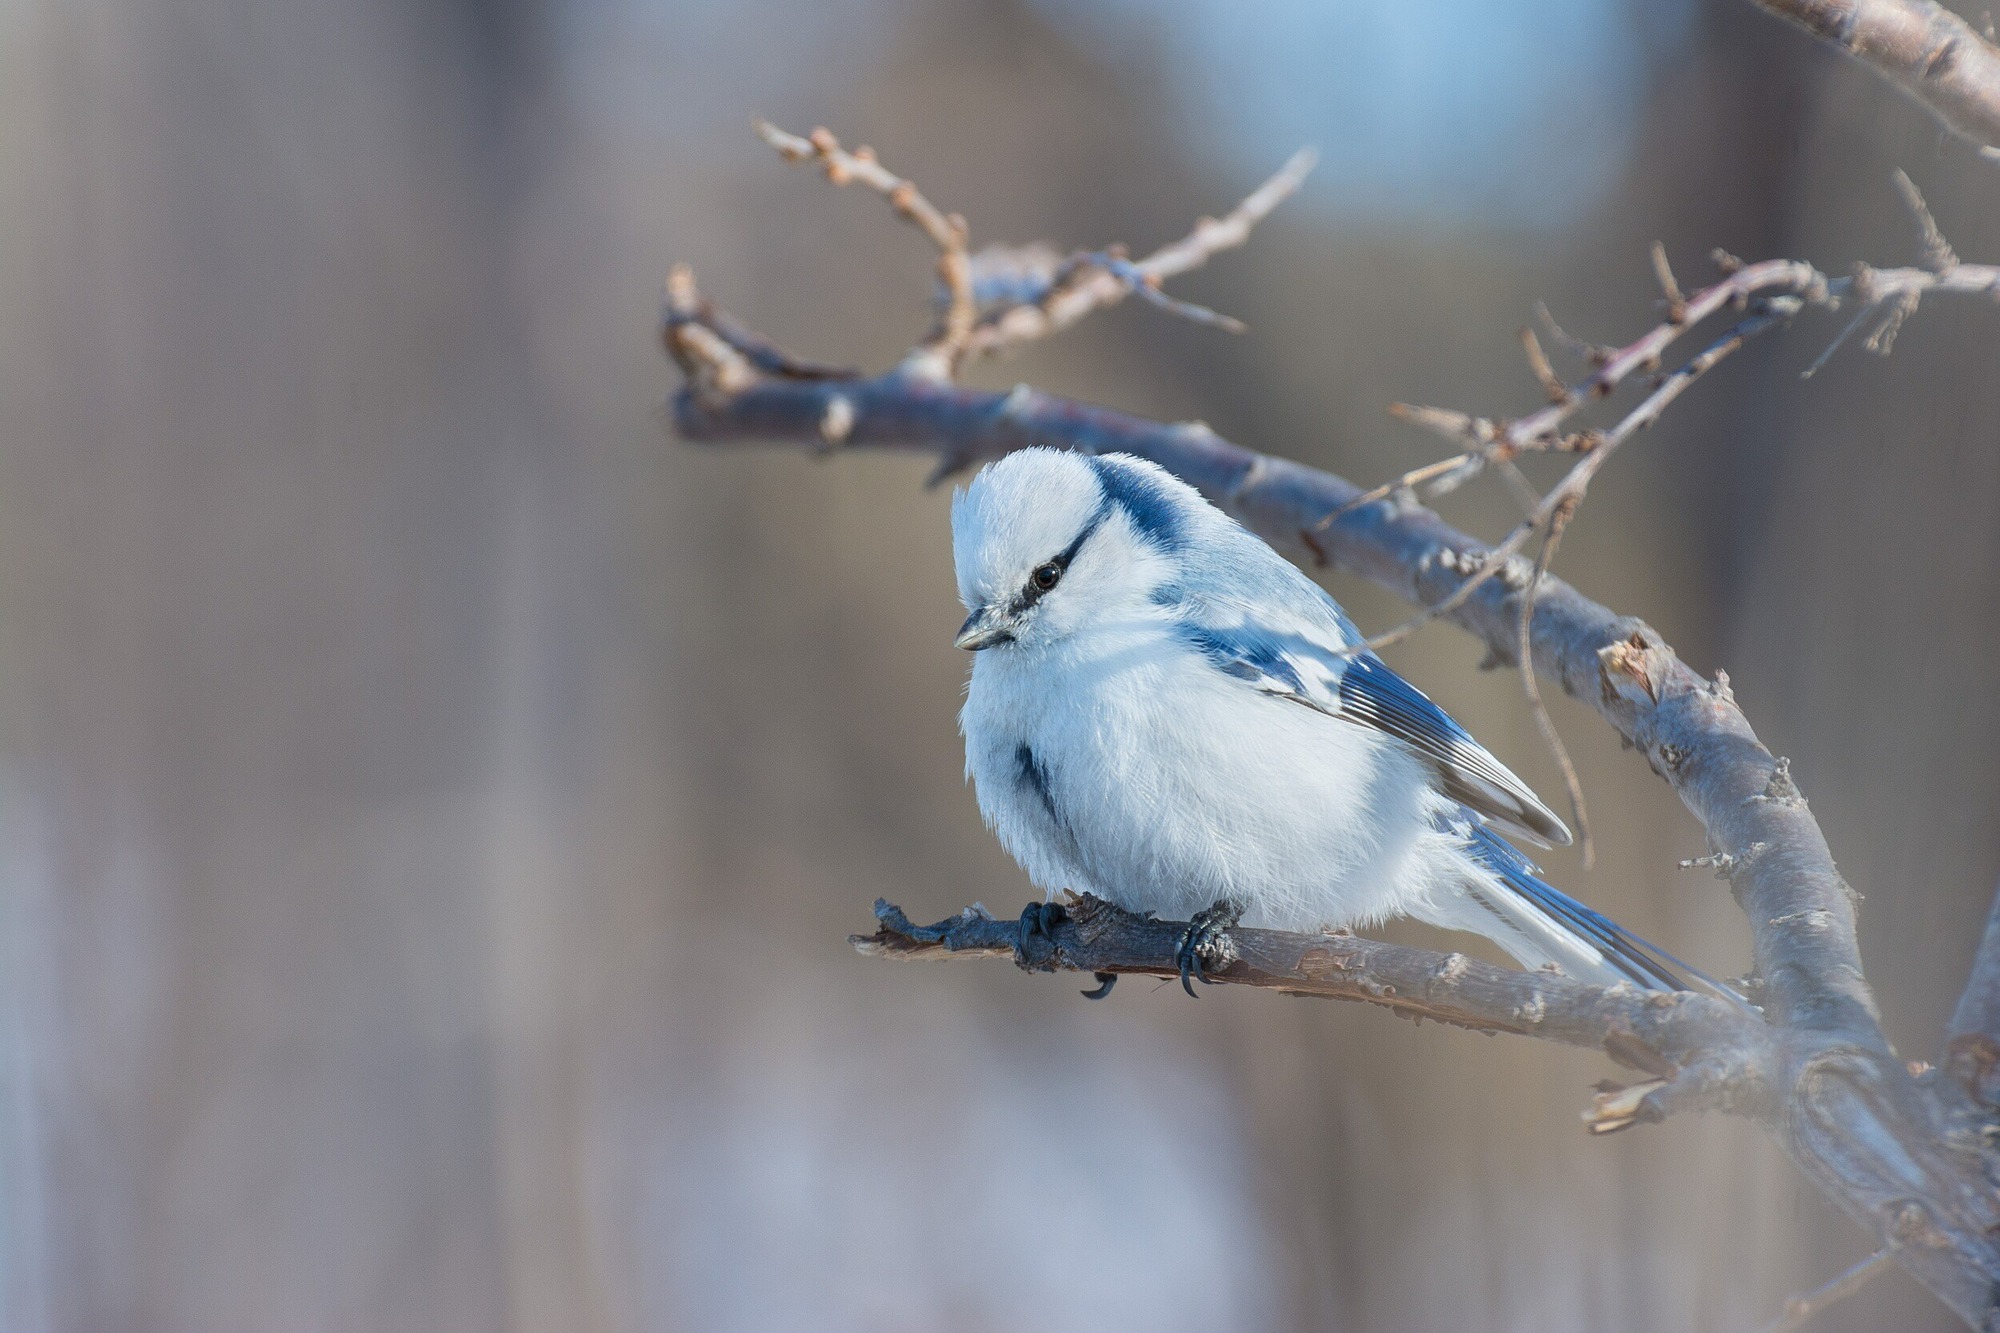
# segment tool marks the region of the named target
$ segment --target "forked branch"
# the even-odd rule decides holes
[[[1175,313],[1241,333],[1240,322],[1164,296],[1162,283],[1206,264],[1216,253],[1243,245],[1254,227],[1300,187],[1317,159],[1312,149],[1301,149],[1265,182],[1220,219],[1202,217],[1185,236],[1136,261],[1126,259],[1120,246],[1063,257],[1051,246],[997,247],[974,256],[974,267],[1005,268],[1028,282],[1027,290],[1016,290],[1011,300],[995,301],[971,336],[967,350],[970,356],[990,355],[1064,330],[1089,314],[1133,294]]]
[[[1898,323],[1925,293],[2000,291],[2000,269],[1964,264],[1926,233],[1923,265],[1829,279],[1802,261],[1726,262],[1722,281],[1688,295],[1660,264],[1667,320],[1626,348],[1597,354],[1590,378],[1564,386],[1534,347],[1530,357],[1549,403],[1515,422],[1483,421],[1426,408],[1411,415],[1461,433],[1466,448],[1428,476],[1508,466],[1521,451],[1571,452],[1577,461],[1517,532],[1494,548],[1450,528],[1403,484],[1366,491],[1339,477],[1239,447],[1199,424],[1168,424],[1042,394],[1024,385],[1000,394],[958,385],[933,333],[900,367],[874,377],[801,363],[730,321],[703,300],[685,268],[669,279],[663,339],[687,380],[672,408],[681,435],[706,442],[789,441],[821,450],[871,445],[932,455],[939,477],[1027,445],[1140,455],[1164,465],[1293,558],[1364,576],[1479,637],[1495,661],[1524,661],[1616,727],[1696,816],[1748,919],[1761,1021],[1699,996],[1646,997],[1349,938],[1236,931],[1223,980],[1371,1002],[1446,1021],[1599,1047],[1654,1076],[1632,1087],[1607,1086],[1586,1117],[1600,1133],[1691,1107],[1753,1116],[1828,1197],[1863,1225],[1892,1258],[1977,1327],[1993,1313],[2000,1262],[2000,1161],[1989,1146],[1995,1108],[1945,1072],[1907,1067],[1884,1037],[1857,950],[1852,900],[1787,762],[1763,747],[1723,678],[1699,677],[1643,622],[1616,614],[1516,554],[1532,534],[1566,519],[1615,450],[1746,339],[1813,307],[1849,301]],[[1184,925],[1138,919],[1085,899],[1043,944],[978,911],[919,928],[885,905],[867,951],[905,957],[959,952],[1016,954],[1026,966],[1170,974]],[[1048,285],[1025,284],[1015,300],[974,295],[977,329],[1005,326],[1009,310],[1036,309],[1018,325],[1036,337],[1061,327]],[[1646,395],[1607,431],[1574,431],[1573,416],[1635,375],[1655,376]],[[1661,375],[1661,356],[1698,322],[1727,310],[1737,319],[1687,362]],[[1103,278],[1101,305],[1131,289],[1111,266]],[[834,161],[831,135],[812,150]]]

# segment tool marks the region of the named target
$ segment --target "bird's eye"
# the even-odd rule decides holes
[[[1047,592],[1057,585],[1063,572],[1060,566],[1052,562],[1043,564],[1032,571],[1031,581],[1035,589],[1041,592]]]

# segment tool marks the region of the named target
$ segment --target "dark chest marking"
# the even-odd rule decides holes
[[[1015,754],[1019,781],[1035,795],[1053,823],[1059,828],[1066,828],[1066,824],[1058,810],[1053,797],[1047,773],[1029,745],[1024,742],[1017,746]]]

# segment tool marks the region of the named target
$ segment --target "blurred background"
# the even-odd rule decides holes
[[[0,0],[0,1316],[7,1330],[1337,1330],[1750,1329],[1870,1248],[1745,1124],[1696,1117],[1593,1142],[1577,1122],[1603,1058],[1262,994],[1125,985],[1104,1005],[997,963],[893,967],[848,949],[878,893],[931,920],[976,899],[1010,913],[1031,896],[962,785],[946,494],[921,490],[921,461],[678,444],[659,409],[677,381],[654,336],[660,278],[685,259],[719,302],[804,355],[878,368],[923,329],[931,256],[877,199],[781,166],[747,129],[752,114],[870,144],[986,240],[1153,246],[1231,204],[1303,142],[1323,152],[1314,181],[1252,240],[1176,290],[1250,322],[1238,339],[1132,304],[979,375],[1212,425],[1234,440],[1374,481],[1437,455],[1439,443],[1383,416],[1396,399],[1505,415],[1537,402],[1514,337],[1540,297],[1582,337],[1623,342],[1655,318],[1645,247],[1658,237],[1690,282],[1710,249],[1809,258],[1831,273],[1916,254],[1888,172],[1907,167],[1968,259],[2000,260],[2000,183],[1880,82],[1736,0],[1407,0],[1397,5],[1209,0]],[[1864,955],[1903,1053],[1932,1055],[2000,870],[2000,711],[1989,682],[2000,631],[2000,312],[1936,301],[1880,361],[1850,349],[1801,382],[1838,319],[1811,314],[1708,378],[1603,475],[1558,562],[1591,595],[1651,621],[1701,670],[1724,667],[1767,742],[1789,756],[1863,905]],[[1748,945],[1725,885],[1674,864],[1705,849],[1696,823],[1601,723],[1557,700],[1597,817],[1599,868],[1552,855],[1551,878],[1713,971],[1741,970]],[[1393,659],[1546,793],[1561,789],[1510,675],[1478,672],[1472,641],[1440,627]],[[1816,1328],[1950,1328],[1944,1309],[1894,1272]],[[1505,495],[1477,492],[1446,512],[1492,536],[1513,520]],[[1372,628],[1400,609],[1337,573],[1328,584]]]

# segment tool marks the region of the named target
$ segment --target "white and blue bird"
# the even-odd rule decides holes
[[[1336,601],[1267,545],[1158,465],[1127,455],[1087,456],[1041,448],[1018,451],[987,466],[953,499],[952,526],[958,592],[968,612],[956,644],[975,653],[961,724],[980,810],[1002,843],[1052,901],[1061,890],[1090,893],[1128,910],[1192,923],[1181,952],[1183,985],[1218,932],[1237,922],[1296,931],[1367,926],[1401,916],[1488,937],[1528,968],[1552,963],[1579,980],[1685,990],[1677,961],[1546,883],[1499,831],[1542,845],[1571,843],[1570,831],[1527,785],[1375,654]],[[1046,907],[1024,913],[1024,929],[1046,924]]]

